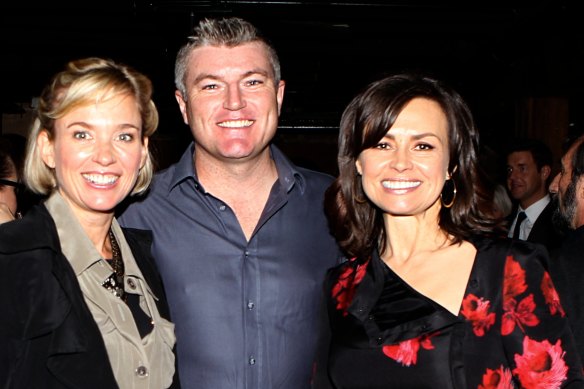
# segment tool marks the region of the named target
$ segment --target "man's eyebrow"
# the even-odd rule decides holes
[[[203,74],[199,74],[193,81],[193,84],[196,84],[205,79],[213,80],[218,81],[220,80],[220,77],[217,76],[212,74],[206,73],[201,73]]]
[[[221,81],[222,77],[219,76],[214,74],[208,73],[200,73],[193,81],[193,83],[196,84],[205,79],[217,81]],[[255,75],[259,75],[265,77],[269,77],[269,72],[265,70],[261,69],[252,69],[242,74],[241,78],[246,78]]]
[[[260,75],[265,77],[269,77],[270,76],[268,71],[267,71],[263,69],[259,68],[257,69],[253,69],[245,73],[244,72],[243,78],[248,77],[254,75]]]

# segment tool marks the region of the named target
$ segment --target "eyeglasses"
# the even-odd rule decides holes
[[[15,187],[16,190],[18,191],[23,189],[24,187],[25,186],[21,183],[14,181],[0,178],[0,186],[4,186],[3,185]]]

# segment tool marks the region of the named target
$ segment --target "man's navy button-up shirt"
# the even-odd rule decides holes
[[[194,144],[190,145],[178,163],[157,174],[150,191],[145,200],[131,204],[119,218],[121,225],[153,230],[153,253],[162,276],[176,329],[179,370],[182,388],[228,389],[277,388],[301,389],[309,387],[319,333],[322,286],[327,269],[339,263],[343,258],[329,231],[323,209],[324,192],[333,180],[330,176],[294,166],[275,146],[271,146],[271,153],[277,167],[278,177],[253,235],[248,242],[234,213],[229,206],[206,191],[197,180],[193,162]]]

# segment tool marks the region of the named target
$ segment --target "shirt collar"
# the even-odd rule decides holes
[[[56,226],[62,251],[64,255],[69,261],[77,276],[96,262],[100,260],[101,256],[98,252],[73,213],[69,206],[58,191],[54,191],[44,204],[54,220]]]
[[[286,189],[286,192],[290,192],[296,183],[298,183],[299,189],[304,194],[305,186],[305,179],[303,175],[299,170],[275,145],[270,145],[270,151],[273,159],[274,159],[277,170],[280,183],[282,187]]]
[[[526,215],[528,220],[533,223],[537,219],[541,213],[543,211],[550,201],[550,196],[546,194],[545,196],[528,207],[524,210],[519,206],[518,213],[524,211]]]
[[[197,183],[198,181],[196,173],[194,166],[194,162],[193,158],[194,154],[194,141],[189,146],[185,151],[178,162],[176,163],[174,173],[170,182],[168,190],[170,192],[175,187],[185,180],[189,178],[193,178]]]
[[[305,189],[305,180],[303,175],[295,165],[274,145],[269,145],[270,152],[276,166],[278,174],[278,178],[282,187],[286,189],[289,193],[297,182],[302,194]],[[202,186],[198,181],[197,174],[194,165],[193,158],[195,150],[194,147],[194,142],[192,142],[183,154],[177,163],[168,190],[170,192],[178,185],[189,178],[193,178],[197,188],[202,190]]]
[[[76,275],[78,276],[97,262],[104,259],[95,247],[83,229],[67,203],[58,191],[54,191],[45,203],[45,205],[56,225],[62,252],[71,265]],[[124,236],[123,231],[114,217],[111,227],[120,248],[124,261],[125,275],[132,276],[142,279],[144,279],[137,265],[130,248]]]
[[[357,290],[349,307],[348,312],[360,320],[364,322],[378,300],[383,290],[384,280],[384,275],[380,257],[377,250],[375,250],[367,261],[362,261],[355,259],[345,265],[352,266],[356,272],[359,266],[366,266],[366,273],[357,287]]]

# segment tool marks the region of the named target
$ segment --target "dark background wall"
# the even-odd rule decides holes
[[[105,56],[128,63],[149,75],[154,81],[156,102],[161,112],[161,124],[155,140],[160,166],[164,167],[178,159],[191,138],[189,130],[182,122],[174,98],[173,68],[175,53],[201,17],[227,15],[241,16],[253,22],[273,41],[279,53],[287,86],[280,129],[275,141],[299,164],[335,173],[336,134],[341,112],[352,96],[369,82],[387,73],[409,70],[423,71],[450,83],[462,93],[472,108],[480,129],[488,167],[497,175],[501,174],[500,155],[513,137],[530,136],[547,141],[559,160],[562,140],[571,127],[580,126],[582,121],[583,41],[577,38],[578,23],[583,15],[571,1],[474,1],[464,5],[443,1],[284,1],[106,0],[73,4],[57,1],[34,4],[27,1],[4,3],[1,8],[2,50],[1,86],[3,119],[2,132],[16,131],[13,126],[25,123],[34,98],[51,75],[68,60],[84,56]]]

